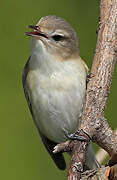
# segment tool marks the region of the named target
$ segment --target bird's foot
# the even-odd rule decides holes
[[[66,136],[68,140],[65,142],[58,144],[54,147],[53,153],[64,152],[68,152],[72,151],[75,141],[73,140],[88,142],[89,143],[91,139],[87,133],[86,133],[81,129],[82,130],[78,130],[74,133],[69,135],[67,133]]]
[[[87,135],[86,138],[83,133],[83,135],[80,134],[82,134],[81,131],[83,130],[78,130],[74,133],[69,135],[67,135],[67,138],[71,140],[75,140],[87,142],[91,139],[90,138],[88,135],[86,134]],[[89,138],[87,138],[87,136],[88,136]]]

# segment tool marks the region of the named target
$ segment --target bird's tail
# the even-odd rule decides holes
[[[86,167],[85,170],[88,169],[93,169],[101,167],[100,166],[100,165],[96,159],[94,151],[91,143],[90,143],[88,147],[87,153],[86,156],[86,164],[85,162]]]

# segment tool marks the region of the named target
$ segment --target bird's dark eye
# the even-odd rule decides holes
[[[56,41],[59,41],[63,39],[63,36],[61,35],[55,35],[51,37]]]

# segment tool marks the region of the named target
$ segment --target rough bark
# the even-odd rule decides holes
[[[108,97],[110,92],[110,88],[115,65],[117,57],[117,0],[101,0],[100,5],[100,19],[98,31],[98,35],[97,42],[94,59],[92,67],[91,74],[93,75],[88,84],[87,88],[86,97],[86,101],[84,105],[81,124],[80,130],[81,128],[85,133],[89,135],[91,139],[108,152],[111,157],[109,164],[110,165],[117,163],[117,137],[109,126],[106,119],[104,117],[104,113],[106,106]],[[80,167],[81,165],[83,168],[83,164],[85,157],[86,149],[88,142],[78,142],[73,144],[73,153],[70,165],[68,176],[68,180],[76,180],[80,179],[80,172],[78,169],[78,167],[74,169],[75,165],[80,163]],[[78,155],[77,151],[77,148],[83,146],[83,143],[85,143],[85,148],[80,151]],[[77,157],[79,156],[81,155],[80,162]],[[103,177],[101,178],[105,180],[107,176]],[[114,180],[114,175],[113,178]],[[95,179],[97,178],[92,178]]]
[[[72,156],[68,173],[68,180],[77,180],[82,179],[82,180],[86,179],[93,180],[106,180],[117,180],[117,135],[114,134],[112,130],[109,126],[107,121],[104,117],[104,113],[106,106],[108,97],[110,92],[110,88],[115,65],[117,58],[117,0],[100,0],[100,19],[98,31],[98,35],[97,42],[94,59],[91,72],[91,77],[87,87],[86,99],[83,110],[81,121],[81,125],[76,134],[80,136],[85,138],[85,141],[68,141],[64,143],[60,144],[56,146],[54,151],[55,153],[60,151],[64,152],[72,150]],[[96,143],[108,152],[111,158],[108,165],[113,167],[103,167],[93,171],[89,171],[82,174],[83,170],[83,166],[85,161],[85,156],[87,149],[88,144],[90,140]]]

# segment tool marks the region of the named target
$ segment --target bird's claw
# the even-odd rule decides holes
[[[77,130],[75,133],[68,135],[67,134],[68,139],[73,140],[75,140],[87,142],[89,140],[87,138],[82,135],[79,135],[80,131],[81,130]]]

